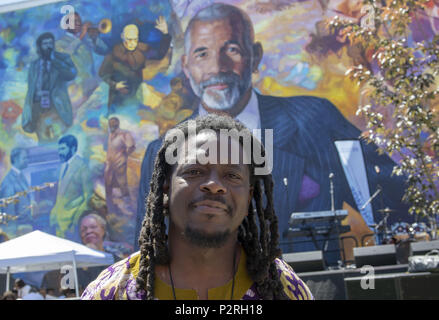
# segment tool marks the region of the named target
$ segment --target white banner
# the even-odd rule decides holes
[[[335,145],[337,149],[344,171],[346,177],[352,192],[356,204],[361,214],[368,226],[375,224],[373,216],[371,202],[365,208],[361,209],[370,197],[370,195],[367,177],[360,141],[356,140],[344,140],[342,141],[335,141]]]

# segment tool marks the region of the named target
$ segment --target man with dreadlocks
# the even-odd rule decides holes
[[[260,174],[261,161],[255,161],[255,150],[261,150],[261,155],[265,157],[265,150],[258,140],[240,123],[227,116],[209,115],[184,122],[166,134],[156,158],[148,196],[146,200],[146,213],[139,239],[140,251],[103,271],[98,278],[89,285],[82,295],[82,299],[222,299],[314,299],[308,287],[299,279],[290,266],[280,259],[278,224],[273,205],[273,185],[271,174]],[[224,131],[229,132],[239,132],[238,136],[228,135],[225,144],[222,135]],[[239,154],[239,162],[230,158]],[[170,157],[175,155],[173,164]]]

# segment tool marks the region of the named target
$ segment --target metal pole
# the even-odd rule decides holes
[[[345,254],[343,240],[340,239],[340,232],[338,223],[339,223],[337,216],[337,213],[335,209],[334,188],[333,180],[334,174],[331,172],[329,176],[330,181],[330,185],[331,205],[331,211],[334,216],[334,218],[338,243],[339,248],[341,252],[340,251],[341,261],[341,267],[344,267],[345,258]]]
[[[75,282],[75,287],[76,297],[79,298],[79,290],[78,279],[76,266],[75,253],[76,252],[72,251],[72,255],[73,267]]]
[[[9,291],[10,289],[10,268],[8,265],[7,269],[6,284],[6,291]]]
[[[334,188],[332,178],[333,180],[334,175],[332,172],[329,176],[330,182],[330,187],[331,203],[331,211],[334,215],[335,213],[335,209],[334,192]]]

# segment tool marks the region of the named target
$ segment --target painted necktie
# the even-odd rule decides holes
[[[67,171],[69,165],[67,162],[63,173],[62,178],[63,179]]]

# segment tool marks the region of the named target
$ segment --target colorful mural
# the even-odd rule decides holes
[[[0,227],[12,238],[32,230],[38,229],[80,242],[86,241],[80,232],[81,217],[94,212],[106,220],[104,249],[122,257],[135,250],[140,219],[138,201],[142,162],[148,145],[177,123],[191,116],[198,108],[199,101],[182,69],[181,58],[184,53],[184,32],[189,20],[199,10],[215,2],[211,0],[184,0],[150,1],[141,0],[105,1],[78,0],[58,3],[2,14],[0,18],[0,199],[15,196],[2,210],[19,218]],[[230,0],[221,2],[237,6],[247,12],[254,26],[256,40],[262,44],[263,55],[257,71],[252,76],[253,86],[258,93],[271,97],[312,96],[328,99],[341,113],[328,113],[329,119],[313,119],[316,123],[328,121],[328,126],[334,125],[329,120],[336,117],[364,132],[365,125],[355,112],[364,99],[364,91],[344,75],[355,62],[370,61],[370,54],[350,45],[342,33],[330,33],[323,20],[336,15],[359,20],[361,12],[361,0],[271,0]],[[303,176],[296,176],[303,189],[286,192],[287,198],[277,198],[278,202],[288,202],[295,194],[300,204],[283,207],[285,217],[299,209],[307,211],[331,209],[309,205],[314,197],[325,193],[325,205],[329,200],[329,180],[318,178],[312,163],[307,163]],[[372,194],[378,183],[385,187],[393,201],[402,195],[402,184],[383,170],[379,179],[369,186]],[[352,223],[362,225],[360,233],[370,232],[354,204],[340,196],[337,209],[346,208],[356,213]],[[305,159],[307,150],[325,148],[324,144],[336,136],[294,152]],[[370,146],[365,157],[372,167],[380,163],[371,155],[375,150]],[[285,170],[295,170],[292,156],[286,159]],[[399,218],[406,219],[405,206],[398,202]],[[69,15],[61,8],[67,4],[74,8],[75,15]],[[332,169],[330,165],[318,174],[327,177]],[[285,193],[278,176],[278,194]],[[306,100],[297,107],[308,109]],[[271,112],[278,112],[279,106],[274,105]],[[333,134],[329,130],[320,134]]]
[[[153,111],[170,90],[169,76],[164,74],[169,67],[171,37],[168,32],[165,17],[169,20],[171,7],[158,4],[150,6],[141,3],[142,9],[134,14],[131,8],[139,8],[140,2],[134,1],[122,10],[116,3],[109,6],[107,2],[99,4],[79,1],[69,3],[75,11],[74,19],[66,19],[66,13],[56,4],[3,14],[1,21],[1,84],[0,95],[2,115],[1,131],[2,169],[1,199],[23,192],[14,203],[9,203],[4,211],[19,217],[4,228],[10,238],[32,229],[42,229],[80,242],[77,223],[84,212],[92,210],[101,213],[107,219],[110,238],[124,255],[133,249],[133,216],[136,209],[129,206],[137,196],[139,165],[147,143],[158,135],[158,127],[141,113]],[[131,56],[119,57],[125,62],[117,63],[112,60],[130,40],[137,47]],[[67,24],[73,22],[73,29],[63,29],[60,24],[64,19]],[[117,128],[107,121],[111,113],[117,121]],[[144,74],[152,81],[153,85],[144,81]],[[147,93],[153,93],[156,99],[150,99]],[[149,62],[151,67],[142,72]],[[105,196],[113,190],[112,196]]]

